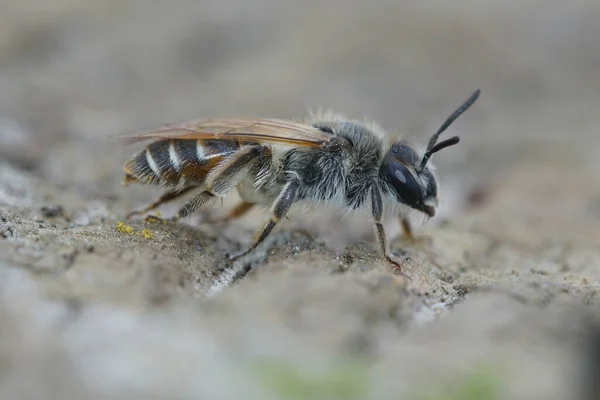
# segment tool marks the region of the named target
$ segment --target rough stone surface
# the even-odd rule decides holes
[[[149,2],[145,1],[4,0],[0,14],[0,398],[227,399],[600,399],[600,330],[597,326],[600,297],[600,136],[599,16],[596,2],[454,2],[369,2],[341,5],[334,2],[208,1]],[[225,227],[212,226],[201,215],[176,224],[123,220],[124,214],[157,196],[149,187],[121,188],[121,164],[137,149],[116,147],[106,136],[137,128],[192,118],[241,115],[292,117],[305,114],[307,107],[329,107],[358,119],[366,117],[424,143],[445,116],[476,87],[483,89],[480,101],[449,130],[462,137],[460,145],[434,156],[444,195],[439,215],[416,232],[424,239],[412,244],[401,237],[395,216],[385,219],[393,253],[410,257],[405,270],[412,280],[393,274],[379,256],[369,219],[295,209],[264,246],[244,263],[230,265],[226,254],[242,249],[267,215],[259,209]],[[236,200],[234,195],[209,213],[224,213]],[[174,213],[176,205],[161,209],[163,215]]]

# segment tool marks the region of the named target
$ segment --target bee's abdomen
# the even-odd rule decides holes
[[[178,185],[184,183],[201,184],[211,170],[221,162],[225,156],[231,154],[239,149],[239,143],[234,141],[218,140],[191,140],[176,139],[172,140],[160,140],[152,143],[131,158],[124,166],[125,177],[124,184],[135,182],[153,184]]]

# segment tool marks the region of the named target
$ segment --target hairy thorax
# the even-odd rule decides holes
[[[381,161],[382,145],[380,140],[371,130],[357,123],[345,122],[318,122],[315,126],[334,135],[331,145],[316,150],[306,149],[296,149],[288,152],[284,165],[284,174],[297,176],[301,184],[298,195],[299,200],[306,200],[318,202],[330,202],[349,207],[354,209],[362,206],[368,197],[370,186],[376,182]]]
[[[287,182],[293,179],[299,180],[299,187],[297,197],[298,202],[346,207],[357,209],[367,205],[371,186],[379,183],[378,176],[384,150],[381,139],[370,129],[355,122],[334,121],[332,122],[316,122],[312,125],[333,134],[330,144],[320,149],[277,146],[272,148],[272,155],[268,163],[260,162],[237,187],[238,192],[245,201],[261,204],[270,204],[275,200]]]

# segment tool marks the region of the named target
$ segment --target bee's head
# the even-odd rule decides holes
[[[433,154],[447,147],[457,144],[460,139],[456,136],[437,143],[438,137],[452,122],[472,105],[479,96],[480,91],[476,90],[467,101],[456,110],[442,125],[430,140],[424,155],[420,157],[415,150],[406,143],[402,141],[394,143],[386,155],[381,166],[381,172],[385,179],[389,182],[400,202],[426,214],[430,217],[434,217],[438,199],[437,183],[433,174],[427,166],[428,161]]]
[[[397,142],[393,144],[385,157],[381,167],[381,172],[393,189],[398,201],[424,213],[431,217],[435,216],[435,207],[437,204],[437,183],[433,174],[426,166],[420,171],[419,168],[422,158],[419,157],[416,151],[405,142]]]

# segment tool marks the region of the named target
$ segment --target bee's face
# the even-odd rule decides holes
[[[381,167],[382,172],[393,188],[400,202],[426,214],[430,217],[435,216],[435,206],[437,203],[437,184],[434,176],[426,166],[421,172],[417,172],[421,159],[415,151],[409,146],[402,142],[396,142],[390,149],[387,154]]]

